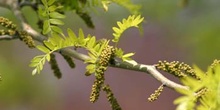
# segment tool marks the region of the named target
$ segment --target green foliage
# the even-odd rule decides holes
[[[86,24],[88,27],[93,28],[95,27],[90,16],[88,12],[90,10],[94,7],[95,7],[99,6],[100,2],[99,0],[58,0],[61,4],[65,6],[64,9],[64,10],[68,10],[75,11],[77,15],[79,15]]]
[[[113,34],[114,38],[112,41],[117,43],[117,41],[118,43],[121,36],[122,33],[127,29],[131,27],[138,27],[136,28],[140,27],[138,26],[144,19],[144,18],[140,16],[142,15],[135,16],[137,15],[131,15],[133,16],[129,16],[127,19],[123,19],[122,22],[117,21],[119,22],[117,22],[118,27],[114,27],[112,28],[114,32]]]
[[[78,36],[71,30],[67,29],[68,36],[65,36],[62,31],[58,26],[64,23],[58,19],[66,17],[58,12],[56,11],[62,7],[56,8],[54,4],[56,0],[42,0],[44,7],[39,9],[39,13],[44,20],[43,25],[43,34],[50,34],[49,38],[43,42],[43,45],[37,45],[37,49],[43,52],[45,54],[34,57],[31,61],[30,67],[34,67],[33,72],[32,70],[32,75],[38,74],[41,72],[46,61],[50,62],[51,67],[54,71],[54,75],[58,78],[61,78],[61,74],[53,52],[57,52],[61,49],[69,47],[74,47],[75,49],[79,48],[83,48],[89,51],[88,52],[89,58],[84,61],[87,65],[86,67],[86,71],[85,75],[90,76],[88,75],[94,74],[95,78],[96,78],[93,85],[90,97],[90,100],[93,104],[97,100],[105,79],[104,77],[104,73],[107,69],[108,65],[111,60],[116,57],[124,61],[129,62],[135,65],[137,63],[129,57],[134,56],[134,53],[130,53],[124,54],[123,50],[116,47],[110,46],[109,43],[111,41],[118,43],[122,33],[127,29],[131,27],[137,27],[142,22],[144,18],[139,15],[138,16],[134,15],[128,17],[128,19],[123,19],[123,21],[118,23],[119,28],[115,27],[113,28],[114,32],[114,39],[112,40],[105,39],[97,40],[95,36],[87,35],[86,37],[82,29],[79,29]],[[81,0],[65,1],[63,0],[62,2],[66,9],[68,8],[72,10],[76,10],[76,12],[86,23],[90,27],[94,27],[89,15],[88,16],[87,12],[82,8],[92,1],[96,1],[97,0],[85,1]],[[120,109],[120,107],[113,95],[110,89],[103,89],[107,93],[109,101],[113,109]],[[69,63],[71,67],[75,66],[70,57],[64,56],[65,60]],[[125,4],[129,4],[128,0],[124,3],[117,1],[113,1],[121,5]],[[126,8],[132,8],[132,4],[131,6]]]
[[[121,59],[122,59],[122,61],[128,62],[134,65],[138,64],[137,63],[137,62],[130,58],[136,53],[128,53],[124,54],[124,51],[120,48],[116,48],[115,55],[117,57]]]
[[[130,13],[134,14],[138,14],[140,13],[139,10],[141,7],[140,5],[136,5],[129,0],[57,0],[64,6],[64,10],[70,10],[76,12],[76,14],[78,14],[86,24],[88,27],[93,28],[95,27],[93,23],[90,14],[89,16],[89,12],[91,12],[91,10],[95,11],[97,7],[102,8],[104,8],[105,11],[108,11],[108,6],[110,3],[114,3],[126,8]]]
[[[89,59],[84,62],[89,64],[86,66],[86,75],[92,75],[90,74],[95,73],[96,69],[100,66],[97,62],[99,61],[99,56],[100,56],[103,49],[107,46],[108,46],[109,40],[103,40],[100,42],[94,43],[92,42],[95,42],[95,38],[92,39],[91,37],[91,40],[89,40],[88,44],[91,44],[87,46],[90,48],[87,48],[89,51],[88,55],[90,56],[90,59]]]
[[[182,79],[182,83],[187,86],[189,87],[189,90],[188,91],[184,90],[176,90],[185,96],[178,97],[174,102],[176,104],[178,104],[177,109],[178,110],[216,110],[220,108],[220,99],[219,95],[220,91],[220,64],[217,64],[217,65],[209,67],[207,72],[206,73],[201,70],[197,67],[195,66],[194,68],[196,72],[196,74],[200,76],[200,78],[202,79],[198,80],[188,77]]]
[[[79,37],[76,36],[74,32],[72,32],[69,28],[68,30],[68,34],[69,36],[62,38],[59,34],[53,33],[51,37],[48,38],[48,40],[44,41],[44,46],[42,45],[38,45],[37,48],[39,50],[46,54],[42,55],[40,55],[33,58],[31,61],[30,67],[34,67],[35,68],[32,73],[32,75],[35,75],[36,73],[40,73],[40,72],[43,68],[44,63],[45,65],[45,61],[50,61],[50,54],[63,48],[75,46],[85,47],[86,42],[90,37],[90,35],[89,34],[87,38],[84,38],[83,30],[79,29]]]
[[[109,64],[113,64],[115,57],[122,61],[128,62],[131,64],[136,65],[137,63],[130,58],[136,53],[125,53],[122,49],[117,47],[117,44],[119,41],[123,32],[129,28],[134,27],[139,28],[140,23],[145,19],[139,15],[140,5],[135,5],[129,0],[41,0],[42,4],[40,3],[35,3],[39,6],[38,9],[38,13],[41,20],[43,20],[43,24],[42,33],[45,35],[49,35],[48,39],[43,42],[43,45],[38,45],[36,48],[45,54],[34,57],[31,61],[30,67],[34,67],[32,75],[38,74],[41,72],[46,61],[50,62],[51,67],[54,71],[56,77],[61,78],[61,73],[58,67],[55,57],[54,52],[59,52],[59,50],[67,47],[82,48],[87,50],[89,58],[83,62],[87,64],[86,69],[86,75],[88,76],[94,74],[95,78],[96,78],[92,87],[92,93],[91,91],[90,101],[93,103],[98,99],[100,91],[102,90],[106,92],[108,100],[110,103],[113,110],[121,109],[109,86],[104,83],[105,80],[104,73],[106,71]],[[182,83],[186,86],[189,87],[188,90],[177,89],[177,91],[183,95],[175,100],[174,103],[178,105],[176,110],[215,110],[220,108],[220,61],[216,61],[213,65],[210,66],[207,72],[204,72],[195,66],[193,70],[189,65],[175,61],[172,62],[160,61],[159,64],[153,65],[157,69],[163,70],[176,76],[177,77],[181,78]],[[79,29],[78,36],[71,30],[67,28],[67,36],[65,36],[63,32],[59,26],[65,24],[60,19],[65,18],[64,11],[70,10],[75,12],[84,20],[88,27],[94,28],[94,25],[88,12],[93,8],[102,6],[106,12],[108,11],[108,7],[110,3],[115,3],[126,8],[133,14],[126,19],[117,22],[117,27],[112,27],[114,39],[105,39],[97,40],[95,36],[87,35],[86,37],[82,29]],[[23,41],[27,43],[31,47],[35,47],[30,35],[26,32],[18,31],[16,25],[6,18],[0,17],[0,25],[5,29],[0,31],[0,35],[11,35],[9,36],[19,35]],[[157,99],[166,85],[163,83],[148,99],[149,101],[153,101]],[[64,55],[61,53],[70,66],[74,69],[75,65],[70,56]],[[188,0],[181,0],[181,5],[185,7],[188,3]],[[114,44],[115,42],[115,47],[109,45],[111,40]]]
[[[48,38],[48,40],[44,41],[44,46],[40,45],[36,48],[46,54],[37,56],[31,60],[31,62],[30,67],[34,67],[35,68],[32,72],[33,75],[40,72],[43,68],[43,64],[44,65],[46,61],[50,61],[50,54],[63,48],[70,47],[80,48],[84,48],[89,51],[88,54],[91,58],[87,60],[84,62],[88,64],[86,68],[86,75],[90,75],[95,72],[95,71],[99,65],[97,65],[97,60],[98,62],[103,49],[107,47],[109,44],[109,40],[105,39],[99,40],[97,41],[95,36],[87,35],[86,38],[82,29],[79,29],[78,37],[72,30],[68,29],[67,30],[68,36],[64,37],[63,33],[51,33],[51,37]],[[133,26],[137,27],[137,25],[141,23],[143,20],[139,14],[136,18],[134,14],[133,16],[129,16],[127,20],[125,18],[122,23],[118,21],[119,28],[114,27],[113,29],[116,29],[120,31],[115,32],[118,36],[113,39],[114,42],[116,38],[118,42],[119,41],[121,33],[130,27]],[[124,50],[116,48],[115,55],[115,57],[121,58],[123,62],[124,61],[129,62],[135,65],[136,64],[138,64],[133,60],[130,57],[134,55],[134,53],[130,53],[124,54]],[[61,34],[62,36],[59,35]]]
[[[101,0],[102,2],[103,7],[107,12],[108,8],[108,5],[111,3],[115,3],[119,5],[124,7],[130,11],[130,13],[135,14],[139,14],[140,13],[139,10],[141,7],[140,5],[135,5],[135,4],[130,1],[132,0]]]
[[[43,7],[39,7],[38,13],[43,20],[44,18],[43,27],[43,34],[53,33],[57,33],[61,34],[62,32],[62,30],[57,26],[59,25],[63,25],[64,23],[60,20],[58,19],[65,18],[65,16],[57,11],[63,7],[61,6],[54,5],[55,1],[56,0],[41,0],[43,4]]]

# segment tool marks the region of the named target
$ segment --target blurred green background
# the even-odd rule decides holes
[[[171,61],[176,60],[185,62],[191,65],[195,64],[205,70],[212,61],[220,58],[219,47],[220,49],[220,39],[219,35],[220,29],[220,0],[189,0],[187,7],[180,7],[181,0],[133,0],[133,2],[143,5],[141,11],[146,20],[143,26],[143,35],[141,36],[137,29],[132,28],[124,33],[118,45],[127,52],[134,52],[137,54],[132,58],[141,63],[150,64],[154,64],[161,60]],[[57,54],[59,65],[63,74],[63,78],[58,80],[53,75],[48,64],[46,64],[45,68],[40,75],[32,76],[31,74],[32,68],[28,67],[30,60],[36,55],[42,54],[37,49],[29,49],[24,43],[17,40],[11,41],[0,41],[0,73],[2,76],[2,80],[0,83],[0,110],[111,110],[104,93],[101,93],[100,99],[94,104],[89,103],[89,97],[94,78],[84,76],[85,66],[81,61],[76,61],[77,66],[74,70],[70,69],[63,59]],[[109,68],[106,74],[106,82],[109,83],[119,102],[124,110],[142,110],[146,109],[167,110],[172,110],[176,108],[173,104],[173,100],[180,95],[167,87],[158,100],[152,103],[147,101],[148,96],[161,84],[149,75],[138,72]],[[65,26],[62,26],[64,31],[68,28],[73,29],[76,33],[80,27],[88,34],[92,34],[100,38],[112,38],[112,26],[116,26],[116,21],[120,21],[122,18],[126,18],[130,13],[122,7],[115,5],[110,5],[108,13],[100,9],[96,12],[92,12],[91,15],[95,25],[95,29],[89,29],[81,19],[77,15],[72,12],[66,13]],[[23,11],[30,24],[36,29],[37,15],[30,7],[24,7]],[[16,17],[8,9],[0,8],[0,15],[9,18],[16,22]],[[164,73],[168,77],[178,82],[178,79]]]

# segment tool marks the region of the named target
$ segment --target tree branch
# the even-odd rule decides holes
[[[179,88],[188,90],[189,88],[186,86],[181,85],[172,81],[168,79],[164,76],[156,69],[154,65],[136,64],[136,65],[126,62],[119,61],[115,59],[113,64],[110,64],[111,67],[115,67],[125,69],[147,73],[151,75],[160,82],[170,88],[175,89]],[[20,10],[20,8],[17,2],[17,0],[0,0],[0,6],[3,6],[10,9],[12,11],[19,21],[22,29],[24,30],[33,37],[33,39],[43,43],[43,41],[47,39],[47,38],[36,31],[26,22],[25,18]],[[84,54],[78,53],[77,51],[67,48],[59,50],[61,53],[75,58],[76,59],[83,61],[84,61],[90,58],[90,57]],[[0,40],[8,40],[13,39],[18,37],[8,36],[0,36]]]
[[[19,38],[18,37],[18,36],[13,35],[15,36],[5,35],[1,35],[0,37],[0,41],[3,40],[11,40]]]

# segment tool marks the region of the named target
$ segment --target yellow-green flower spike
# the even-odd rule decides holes
[[[30,35],[25,31],[19,31],[19,35],[20,39],[21,40],[27,44],[29,48],[35,48],[35,44],[34,41]]]
[[[55,55],[54,54],[50,54],[50,60],[49,64],[51,65],[51,69],[53,70],[55,76],[59,79],[62,77],[62,74],[58,66],[56,59],[55,60]]]
[[[2,17],[0,17],[0,25],[8,29],[15,30],[16,30],[17,27],[13,22],[6,18]]]
[[[159,69],[167,72],[177,77],[182,78],[187,76],[188,75],[194,78],[199,80],[200,79],[196,74],[194,70],[188,65],[182,62],[181,63],[178,61],[166,62],[168,61],[159,61],[159,63],[155,65],[157,69]]]
[[[155,90],[153,94],[152,93],[148,99],[148,101],[152,102],[158,99],[159,96],[163,90],[164,86],[165,85],[160,85],[162,86],[158,86],[160,87],[156,90]]]
[[[100,56],[100,60],[99,64],[106,67],[106,65],[107,67],[110,59],[113,55],[115,51],[116,50],[112,47],[114,46],[109,46],[109,45],[105,48],[104,48]]]
[[[101,88],[104,83],[105,78],[104,77],[104,73],[107,69],[107,68],[109,61],[111,58],[114,52],[113,46],[106,46],[102,51],[100,55],[100,57],[96,65],[97,65],[97,67],[95,71],[95,76],[96,78],[92,87],[92,89],[90,97],[90,102],[94,103],[98,99]]]
[[[75,64],[72,58],[67,55],[61,54],[71,68],[75,68]]]
[[[220,60],[215,59],[211,65],[210,67],[213,68],[218,64],[220,64]]]
[[[8,35],[12,36],[16,34],[16,31],[14,30],[9,29],[7,30],[0,30],[0,35]]]
[[[196,99],[200,98],[208,92],[208,88],[202,88],[202,89],[196,92]]]
[[[104,80],[100,80],[96,79],[94,82],[94,84],[92,86],[92,90],[90,96],[90,102],[94,103],[95,102],[98,100],[100,92],[102,85],[104,82]]]
[[[104,85],[102,88],[104,92],[105,90],[108,101],[111,105],[112,110],[122,110],[119,104],[118,103],[116,98],[115,98],[113,93],[112,90],[111,90],[109,85]]]

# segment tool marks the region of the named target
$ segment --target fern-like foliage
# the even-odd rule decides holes
[[[41,45],[37,46],[37,50],[38,49],[44,53],[46,53],[44,55],[40,55],[33,58],[31,62],[30,66],[35,68],[32,73],[34,75],[42,70],[44,65],[46,61],[50,61],[50,54],[63,48],[69,47],[82,48],[88,50],[88,54],[91,58],[87,60],[84,62],[88,64],[86,68],[86,75],[90,75],[95,72],[95,71],[100,65],[96,63],[99,62],[102,51],[105,48],[109,45],[110,40],[104,39],[100,40],[96,40],[96,37],[94,36],[89,35],[85,36],[83,30],[79,29],[78,37],[73,31],[69,29],[67,30],[68,36],[61,35],[57,33],[52,33],[48,40],[44,41],[44,45]],[[127,20],[125,18],[122,23],[118,21],[119,28],[116,29],[120,31],[116,31],[117,35],[121,34],[124,30],[129,29],[127,28],[133,26],[137,27],[138,24],[144,20],[140,16],[140,15],[136,17],[133,15],[134,16],[129,16]],[[135,65],[136,65],[136,62],[130,58],[130,57],[134,55],[134,53],[130,53],[124,54],[124,52],[122,49],[115,47],[112,48],[116,51],[113,52],[114,56],[117,57],[123,61],[129,62]],[[119,40],[121,36],[117,36],[117,39],[116,37],[111,41],[115,41],[115,39]]]
[[[116,46],[119,41],[124,31],[131,27],[134,27],[139,28],[140,23],[143,22],[144,18],[144,17],[139,16],[141,15],[130,15],[127,19],[123,19],[120,23],[120,21],[117,22],[118,27],[114,27],[112,28],[114,32],[113,34],[114,38],[113,37],[112,42],[115,42],[116,44]],[[116,48],[115,54],[116,56],[117,57],[121,59],[123,60],[121,61],[125,61],[130,63],[134,65],[138,64],[133,60],[130,57],[134,55],[136,53],[130,53],[124,54],[124,51],[120,48]]]
[[[124,31],[130,27],[134,26],[135,27],[143,21],[142,17],[133,15],[134,16],[129,16],[128,19],[124,19],[122,22],[118,22],[119,26],[119,28],[117,28],[116,33],[118,35],[112,40],[105,39],[97,40],[95,36],[93,36],[89,35],[85,36],[83,31],[80,28],[77,36],[72,30],[68,29],[67,30],[68,35],[66,37],[62,32],[51,32],[50,37],[48,37],[48,39],[43,42],[43,45],[39,45],[38,44],[37,49],[43,52],[45,54],[34,57],[31,61],[30,67],[33,67],[32,75],[39,74],[42,70],[45,63],[46,62],[50,62],[51,66],[51,67],[54,71],[54,75],[58,78],[61,78],[62,75],[59,69],[56,61],[53,52],[58,51],[61,49],[69,47],[82,48],[83,48],[89,51],[88,52],[89,58],[84,61],[87,65],[86,67],[86,71],[85,75],[90,76],[88,75],[94,74],[95,78],[96,78],[92,87],[92,89],[90,97],[90,101],[93,103],[97,101],[99,97],[100,92],[103,86],[103,91],[105,91],[107,95],[108,100],[114,110],[121,110],[121,107],[120,107],[109,86],[104,86],[105,79],[104,75],[105,76],[104,72],[107,70],[108,66],[112,62],[114,62],[116,57],[124,61],[132,63],[134,65],[138,64],[133,60],[130,57],[134,55],[134,53],[130,53],[124,54],[124,51],[120,48],[108,45],[110,41],[115,41],[114,39],[115,39],[119,40],[115,43],[119,42],[120,36],[123,32]],[[69,60],[70,59],[65,57],[65,59]],[[73,64],[75,66],[72,62],[71,65]]]
[[[201,70],[197,67],[194,67],[196,74],[200,76],[201,79],[199,80],[189,77],[182,79],[183,84],[187,86],[189,86],[189,91],[183,90],[176,90],[179,92],[185,96],[183,96],[178,98],[173,102],[176,104],[178,104],[177,109],[178,110],[218,110],[220,107],[220,64],[216,64],[215,66],[211,66],[206,73]]]
[[[107,40],[101,41],[96,41],[95,36],[88,35],[85,37],[83,32],[82,29],[79,29],[78,37],[72,30],[69,29],[67,30],[68,36],[64,37],[62,37],[58,34],[54,33],[53,34],[52,36],[47,39],[49,40],[44,41],[44,46],[42,45],[38,45],[37,48],[39,50],[46,54],[42,55],[40,55],[33,58],[31,61],[30,67],[34,67],[35,68],[32,72],[33,75],[37,74],[35,73],[40,73],[40,72],[43,68],[44,65],[46,61],[50,61],[50,54],[63,48],[72,47],[79,47],[87,49],[89,52],[89,57],[90,55],[91,59],[85,62],[91,63],[95,63],[95,60],[96,62],[98,56],[101,54],[101,50],[108,44],[108,41]]]
[[[118,41],[119,43],[119,40],[123,32],[127,29],[131,27],[135,27],[139,28],[139,26],[138,26],[144,19],[145,18],[140,16],[142,15],[135,16],[137,15],[133,15],[129,16],[127,19],[123,19],[122,22],[118,21],[117,23],[118,27],[114,27],[112,28],[114,32],[113,34],[114,38],[112,41],[117,43]]]
[[[50,37],[49,36],[48,40],[44,41],[44,45],[46,46],[40,45],[38,45],[37,48],[39,50],[46,54],[42,55],[40,55],[33,58],[31,61],[30,67],[34,67],[35,68],[32,72],[32,75],[35,75],[37,73],[41,73],[39,72],[43,69],[43,65],[44,65],[46,61],[50,61],[50,54],[60,49],[72,46],[76,46],[77,45],[82,46],[86,43],[84,43],[85,40],[83,39],[84,37],[83,33],[81,29],[79,31],[79,37],[77,38],[75,34],[69,29],[67,31],[69,36],[64,38],[55,33]]]
[[[62,34],[62,30],[57,26],[59,25],[63,25],[64,23],[59,19],[64,18],[66,17],[62,14],[57,11],[63,7],[61,6],[59,6],[55,5],[55,0],[41,0],[43,4],[43,7],[39,7],[38,13],[40,17],[44,20],[43,25],[43,32],[41,33],[45,34],[52,33],[50,34],[55,33],[57,33]]]

